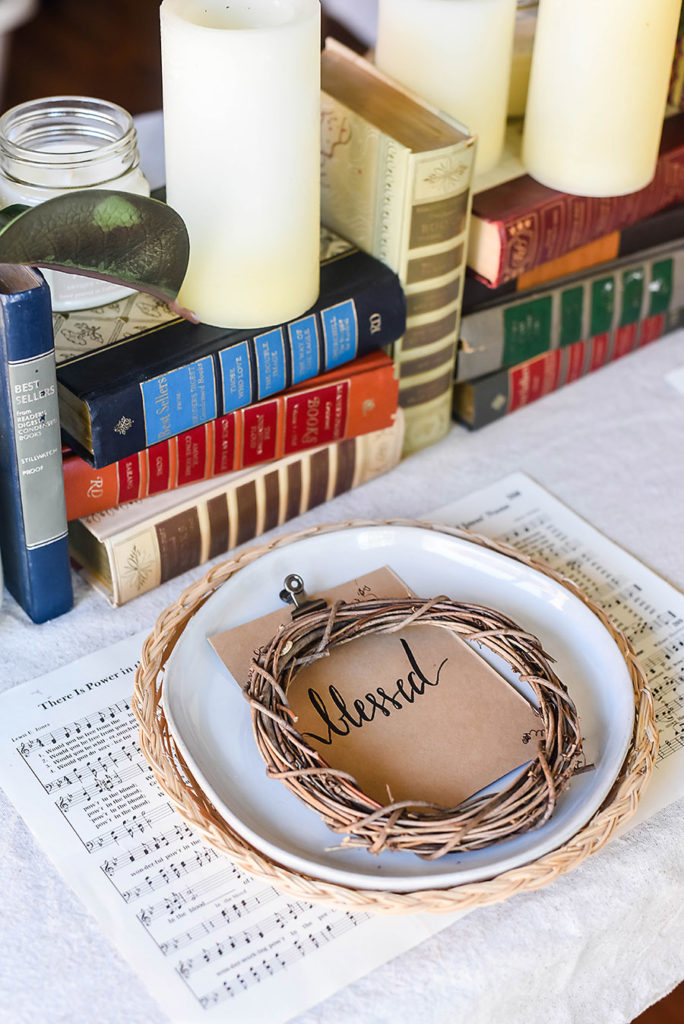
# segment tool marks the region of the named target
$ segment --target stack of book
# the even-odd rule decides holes
[[[321,294],[316,308],[294,322],[258,332],[224,330],[170,320],[167,309],[140,295],[100,310],[54,317],[61,427],[69,445],[63,465],[71,555],[91,581],[117,605],[393,467],[402,456],[440,439],[448,431],[469,218],[474,140],[468,130],[392,82],[352,51],[329,40],[322,56],[322,221]]]
[[[472,429],[480,428],[651,342],[679,325],[684,304],[684,112],[665,118],[656,175],[650,185],[636,193],[612,198],[595,198],[565,194],[543,186],[525,174],[517,156],[522,132],[521,121],[510,122],[506,158],[487,178],[475,181],[460,334],[455,373],[454,417]]]
[[[393,360],[382,350],[402,335],[405,327],[405,297],[396,273],[328,230],[321,229],[321,294],[315,307],[297,320],[256,332],[195,325],[172,316],[167,307],[140,293],[99,309],[53,315],[61,432],[69,447],[62,452],[70,553],[85,575],[116,606],[393,467],[401,457],[404,421],[398,407],[398,383]]]
[[[474,139],[469,130],[389,79],[358,55],[329,39],[322,55],[322,218],[320,298],[315,306],[294,321],[258,331],[224,329],[182,321],[146,294],[136,294],[99,309],[54,315],[53,326],[59,418],[65,448],[61,457],[70,555],[87,577],[116,606],[395,466],[402,456],[438,441],[449,429],[470,210]]]
[[[322,180],[321,289],[317,306],[293,321],[255,332],[189,324],[146,295],[137,294],[99,309],[53,316],[59,419],[65,444],[59,465],[64,484],[69,552],[87,576],[116,606],[395,466],[401,457],[444,437],[453,415],[471,428],[481,427],[654,340],[679,324],[684,302],[684,112],[666,118],[654,182],[634,195],[599,200],[556,192],[525,176],[518,156],[522,122],[511,121],[506,157],[487,177],[471,182],[475,140],[467,129],[393,82],[353,52],[329,40],[322,55]],[[43,449],[21,454],[3,440],[26,415],[8,389],[0,397],[0,482],[4,481],[8,508],[23,504],[17,481],[30,476],[19,464],[43,465]],[[30,575],[29,562],[10,553],[54,541],[64,562],[65,531],[60,519],[3,547],[10,578]],[[29,610],[29,599],[18,585],[12,591],[36,619],[56,614],[51,607]],[[16,358],[5,326],[4,359]],[[71,584],[64,580],[62,610],[71,602]],[[29,281],[26,300],[44,289]],[[47,409],[42,419],[54,425],[57,417]],[[27,379],[19,388],[39,387]]]

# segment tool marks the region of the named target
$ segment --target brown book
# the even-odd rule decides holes
[[[639,221],[664,208],[684,200],[684,113],[665,119],[655,178],[647,187],[629,195],[599,198],[573,195],[548,188],[527,175],[518,176],[474,195],[467,258],[468,267],[487,284],[495,287],[589,242]]]
[[[88,580],[117,607],[170,579],[244,543],[302,513],[393,468],[400,461],[403,438],[403,413],[398,409],[393,426],[303,452],[248,470],[239,471],[173,491],[150,497],[69,523],[70,554]]]

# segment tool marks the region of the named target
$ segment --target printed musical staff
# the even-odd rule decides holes
[[[114,729],[125,728],[125,722],[136,723],[128,701],[119,701],[95,713],[82,717],[67,725],[50,732],[46,735],[25,742],[20,749],[23,757],[24,751],[29,753],[36,748],[47,751],[53,751],[63,746],[79,742],[86,743],[90,737],[109,733]]]
[[[134,912],[134,921],[201,1007],[208,1009],[269,977],[364,920],[297,902],[289,902],[272,887],[249,877],[207,844],[177,815],[157,785],[137,743],[137,724],[127,701],[116,701],[89,715],[23,740],[16,750],[78,838],[120,900]]]
[[[439,517],[467,527],[470,516],[462,517],[460,504],[479,510],[477,531],[511,545],[524,554],[544,562],[577,585],[604,610],[631,642],[648,679],[654,697],[657,722],[661,738],[657,765],[684,747],[684,601],[666,585],[649,587],[649,593],[629,569],[639,570],[636,575],[658,580],[628,555],[621,553],[614,564],[607,564],[605,546],[613,547],[600,534],[558,503],[532,481],[518,473],[454,506]],[[670,592],[660,600],[661,589]],[[675,602],[678,610],[663,602]],[[482,507],[493,511],[482,513]]]
[[[327,924],[322,928],[308,933],[293,941],[282,950],[275,949],[266,957],[257,962],[255,958],[211,990],[201,997],[201,1004],[207,1008],[221,1004],[232,997],[271,976],[335,939],[356,926],[365,919],[365,915],[346,914],[332,923]]]
[[[139,884],[131,888],[121,889],[113,877],[119,868],[126,867],[131,863],[130,857],[128,863],[120,859],[116,861],[104,861],[101,867],[106,876],[110,879],[127,903],[169,885],[217,859],[219,855],[215,850],[207,847],[201,847],[188,857],[177,861],[173,860],[169,861],[156,871],[147,873]]]
[[[249,946],[260,939],[270,938],[273,932],[291,925],[297,919],[297,915],[310,909],[309,905],[302,903],[294,903],[282,911],[278,911],[261,920],[256,924],[232,935],[227,941],[223,940],[215,942],[212,946],[202,948],[200,952],[193,957],[179,961],[177,969],[184,978],[188,978],[194,972],[242,947]]]
[[[128,848],[125,853],[106,862],[105,874],[112,876],[117,872],[152,854],[170,850],[173,845],[181,841],[192,841],[194,836],[189,826],[183,823],[178,823],[166,832],[152,836],[147,840],[132,848]]]
[[[675,726],[683,724],[681,700],[684,689],[684,624],[681,617],[670,609],[661,609],[645,596],[640,584],[605,567],[591,550],[579,545],[542,515],[535,518],[534,530],[526,539],[525,552],[540,558],[573,581],[606,612],[632,643],[654,693],[658,726],[661,733],[659,759],[663,759],[682,747],[682,734]],[[503,539],[515,540],[510,534],[504,534]]]
[[[115,920],[116,928],[137,951],[158,988],[182,1003],[186,1020],[252,1019],[251,1011],[242,1016],[240,1000],[251,1007],[261,985],[278,1006],[274,1019],[283,1020],[277,994],[286,994],[296,1011],[304,1007],[305,997],[297,1003],[309,957],[317,977],[331,975],[330,992],[338,986],[347,947],[364,945],[369,966],[382,962],[381,950],[394,942],[401,922],[382,932],[377,919],[287,899],[266,882],[249,876],[210,846],[181,819],[158,786],[138,746],[138,725],[130,709],[131,669],[103,660],[96,679],[57,672],[53,690],[43,690],[33,719],[9,734],[5,749],[32,796],[51,818],[52,836],[60,826],[86,880],[87,896],[95,892],[106,921]],[[438,517],[510,543],[523,553],[542,560],[579,585],[631,639],[653,690],[661,741],[658,765],[666,776],[684,750],[684,599],[526,478],[517,475],[456,504]],[[409,948],[416,940],[407,924],[394,948]],[[85,697],[79,715],[76,681]],[[127,649],[126,666],[138,654]]]
[[[151,772],[151,767],[147,765],[141,765],[137,756],[137,744],[132,743],[127,747],[122,746],[120,750],[108,750],[106,755],[87,760],[81,764],[75,765],[63,775],[44,784],[46,792],[52,792],[73,783],[81,786],[86,790],[98,780],[114,778],[118,781],[124,781],[137,775],[141,770]]]
[[[112,844],[127,846],[129,840],[135,840],[140,836],[145,835],[148,829],[154,828],[159,821],[175,814],[175,812],[169,803],[163,803],[147,813],[133,814],[128,818],[123,820],[120,825],[94,837],[86,841],[85,846],[89,852],[99,850]],[[183,825],[179,825],[175,828],[183,828]]]
[[[192,944],[197,940],[205,939],[216,931],[237,920],[242,916],[242,910],[238,903],[234,903],[225,907],[218,913],[211,917],[202,919],[195,927],[180,933],[160,944],[161,951],[166,955],[177,952]],[[251,910],[258,906],[263,908],[267,903],[279,898],[277,891],[270,887],[260,892],[258,899],[253,896]],[[287,911],[296,910],[304,905],[297,903],[289,906]],[[231,943],[236,941],[234,936],[229,940]]]

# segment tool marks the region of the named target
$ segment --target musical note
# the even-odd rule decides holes
[[[253,926],[233,934],[227,939],[220,940],[209,947],[203,947],[195,956],[179,961],[178,969],[186,979],[194,972],[236,950],[249,945],[261,939],[269,938],[276,931],[296,922],[298,915],[310,911],[310,906],[304,903],[297,903],[291,905],[282,911],[278,911],[260,920]]]
[[[305,958],[331,956],[337,943],[356,942],[369,918],[289,899],[263,880],[251,877],[211,846],[180,817],[158,785],[138,745],[138,726],[127,699],[116,700],[124,691],[117,689],[108,697],[103,686],[102,708],[66,721],[64,715],[52,729],[43,724],[19,738],[14,749],[43,789],[50,806],[58,808],[70,833],[82,844],[82,856],[93,866],[89,881],[104,888],[134,929],[144,929],[147,946],[157,959],[157,969],[204,1008],[232,1002],[235,1019],[241,1019],[237,1003],[243,994],[266,981],[272,986]],[[546,562],[595,601],[634,644],[653,692],[661,738],[658,765],[672,765],[684,749],[684,605],[670,589],[662,600],[630,561],[606,558],[594,531],[575,529],[576,517],[557,515],[559,506],[522,487],[510,496],[512,512],[500,517],[502,489],[490,503],[472,509],[471,519],[478,519],[478,530],[513,545],[523,554]]]
[[[104,833],[87,840],[84,845],[89,852],[102,849],[112,844],[126,844],[126,839],[134,839],[145,833],[146,829],[154,827],[159,820],[174,814],[173,809],[169,803],[164,803],[150,811],[137,814],[132,814],[130,818],[123,820],[120,825]]]
[[[338,938],[368,919],[368,915],[338,914],[334,922],[293,936],[288,942],[285,938],[279,946],[270,950],[267,956],[263,957],[259,963],[252,962],[243,970],[233,974],[231,980],[225,980],[218,986],[203,994],[200,999],[201,1004],[207,1008],[222,1003],[279,971],[284,970],[290,965]],[[187,981],[189,977],[200,965],[184,959],[177,966],[178,973]],[[210,961],[220,954],[208,950]]]
[[[589,547],[563,530],[553,519],[553,514],[538,509],[524,516],[524,524],[517,520],[515,526],[496,532],[496,538],[511,544],[526,555],[543,561],[576,584],[598,605],[606,612],[632,643],[654,694],[657,722],[661,736],[658,762],[682,747],[682,741],[675,731],[675,726],[682,723],[681,697],[684,692],[684,624],[682,616],[668,607],[657,607],[638,582],[604,565],[600,557]]]
[[[243,916],[246,908],[233,904],[214,916],[204,919],[194,928],[174,936],[162,943],[160,947],[165,955],[177,952],[198,940],[206,937],[214,931],[222,928]],[[263,908],[270,902],[279,898],[277,891],[271,887],[259,893],[258,899],[254,896],[251,902],[250,909]],[[272,915],[273,919],[277,916],[284,920],[286,916],[291,915],[308,906],[302,903],[293,903],[288,908],[288,915]],[[239,942],[235,935],[228,941],[232,944]],[[270,930],[270,925],[261,923],[260,928]],[[246,931],[252,936],[253,928]]]

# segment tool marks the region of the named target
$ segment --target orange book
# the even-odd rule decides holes
[[[389,427],[393,422],[398,402],[398,384],[392,359],[380,350],[364,356],[276,396],[237,410],[168,439],[112,464],[98,469],[68,450],[62,455],[68,520],[74,520],[128,502],[232,471],[250,467],[322,445]]]
[[[515,279],[516,291],[523,291],[617,258],[620,253],[620,232],[613,232],[598,239],[572,250],[564,255],[543,263]]]

